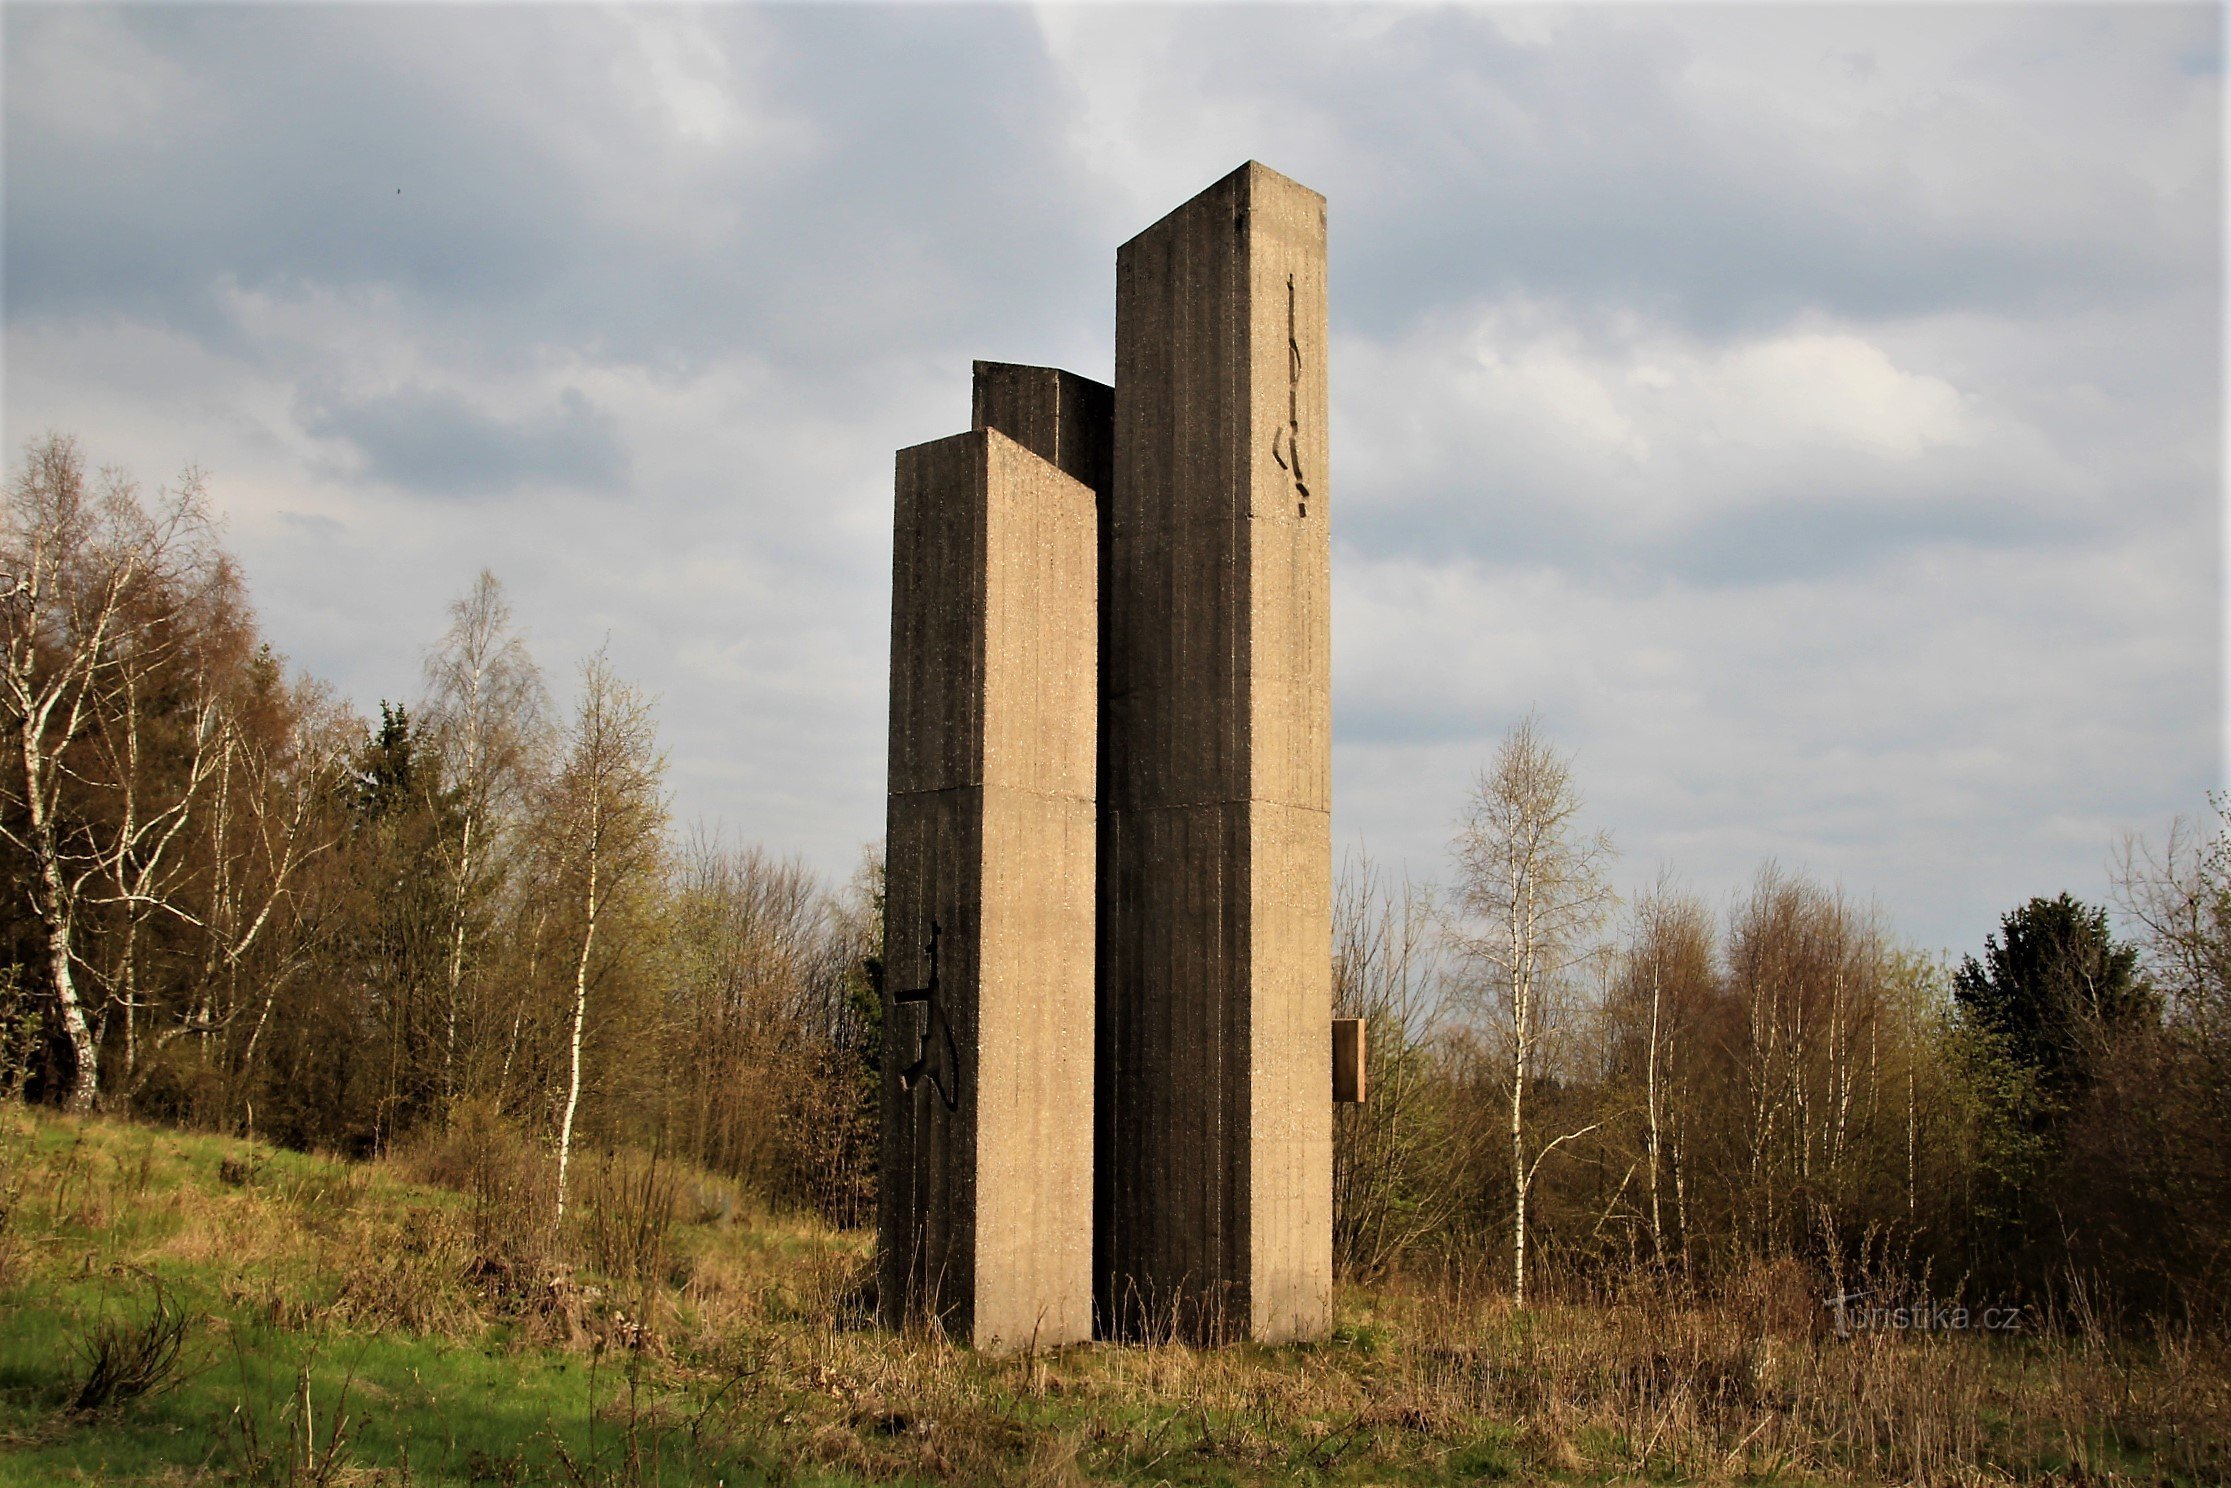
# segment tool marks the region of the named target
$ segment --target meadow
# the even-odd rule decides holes
[[[375,1163],[347,1163],[226,1138],[0,1107],[0,1484],[280,1484],[1429,1483],[1903,1483],[2208,1484],[2231,1475],[2231,1359],[2220,1340],[2159,1328],[2128,1337],[2074,1310],[2003,1331],[1862,1327],[1840,1335],[1815,1278],[1791,1261],[1760,1268],[1709,1302],[1655,1292],[1592,1296],[1554,1284],[1528,1308],[1458,1270],[1340,1289],[1333,1337],[1310,1347],[1092,1346],[998,1358],[865,1324],[866,1236],[756,1210],[736,1188],[653,1154],[583,1154],[575,1203],[554,1228],[538,1152],[499,1124],[469,1122]]]

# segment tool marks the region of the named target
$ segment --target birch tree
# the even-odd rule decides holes
[[[602,649],[583,665],[580,696],[562,768],[555,783],[551,814],[558,835],[561,882],[576,918],[568,1038],[568,1072],[559,1130],[555,1220],[562,1221],[567,1200],[568,1173],[583,1080],[583,1058],[598,930],[615,905],[658,872],[665,811],[661,788],[665,761],[657,751],[652,705],[637,689],[617,679]]]
[[[198,922],[205,944],[199,1023],[226,1029],[230,1076],[249,1135],[254,1133],[253,1078],[278,996],[305,971],[316,948],[305,921],[300,884],[307,866],[338,846],[344,830],[337,803],[352,725],[312,681],[282,689],[275,660],[265,655],[251,677],[252,691],[265,694],[285,721],[284,728],[259,727],[250,715],[259,700],[237,697],[225,740],[230,805],[221,835],[232,843],[229,853],[212,857],[213,876],[222,884]],[[208,1000],[221,985],[225,996],[221,1012],[212,1011]],[[260,975],[248,976],[252,957],[261,955]],[[236,1017],[246,1022],[245,1040],[237,1040]]]
[[[1474,785],[1453,846],[1459,873],[1458,898],[1467,949],[1479,969],[1504,1042],[1508,1085],[1507,1131],[1513,1190],[1511,1221],[1514,1297],[1523,1306],[1528,1292],[1528,1202],[1540,1166],[1557,1147],[1595,1129],[1595,1122],[1538,1144],[1527,1125],[1528,1088],[1544,1063],[1545,1041],[1558,1031],[1557,1005],[1599,950],[1596,936],[1613,900],[1603,871],[1613,851],[1607,834],[1585,832],[1580,821],[1582,799],[1571,777],[1569,760],[1542,738],[1531,715],[1512,729]]]
[[[1861,1125],[1881,1114],[1879,1101],[1864,1106],[1861,1094],[1877,1095],[1882,1044],[1880,1018],[1887,951],[1879,923],[1840,895],[1770,863],[1759,869],[1749,894],[1732,909],[1727,942],[1728,976],[1743,1021],[1738,1051],[1746,1114],[1743,1162],[1747,1191],[1739,1215],[1753,1253],[1765,1254],[1795,1241],[1798,1225],[1837,1227],[1861,1176],[1856,1158]]]
[[[427,661],[429,727],[443,766],[438,777],[454,797],[452,811],[435,815],[444,828],[439,849],[447,874],[448,924],[440,1094],[445,1108],[456,1099],[460,1025],[485,902],[496,888],[493,874],[542,745],[547,702],[539,670],[513,627],[510,606],[495,575],[483,568],[470,591],[450,606],[450,627]]]
[[[95,1041],[99,1045],[109,1008],[121,1013],[123,1021],[123,1087],[128,1093],[136,1079],[144,1001],[139,972],[143,928],[155,908],[178,911],[180,890],[191,869],[179,847],[220,752],[217,745],[224,726],[205,672],[192,677],[184,778],[165,781],[149,767],[144,686],[150,668],[129,661],[119,669],[118,706],[100,708],[91,752],[114,790],[114,844],[99,893],[88,892],[87,901],[113,907],[118,921],[110,955],[87,965],[105,992],[103,1015],[96,1020]]]
[[[1692,1080],[1701,1011],[1716,993],[1714,926],[1707,907],[1662,875],[1656,886],[1634,904],[1614,989],[1613,1013],[1625,1076],[1639,1085],[1643,1124],[1644,1200],[1653,1261],[1661,1267],[1676,1260],[1687,1269],[1690,1243],[1678,1194],[1685,1187]]]
[[[115,706],[114,685],[159,648],[193,591],[218,569],[198,477],[193,474],[146,506],[128,478],[110,471],[91,483],[75,441],[55,435],[29,448],[23,469],[7,488],[0,534],[0,625],[6,652],[0,664],[0,719],[11,759],[0,787],[0,836],[28,862],[27,891],[42,943],[47,993],[70,1060],[62,1100],[73,1111],[91,1110],[100,1093],[99,1042],[79,984],[90,895],[117,876],[119,861],[174,825],[182,809],[174,804],[119,822],[87,800],[105,784],[91,755],[104,708]]]

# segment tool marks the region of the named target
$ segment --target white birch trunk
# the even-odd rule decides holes
[[[1662,1008],[1662,973],[1657,954],[1653,949],[1651,1016],[1646,1078],[1647,1134],[1647,1169],[1654,1258],[1661,1267],[1664,1263],[1665,1250],[1660,1193],[1662,1136],[1658,1072],[1659,1068]]]
[[[597,923],[599,858],[597,836],[600,825],[601,802],[592,794],[590,805],[591,818],[587,868],[586,917],[580,953],[577,960],[575,998],[570,1040],[570,1063],[568,1093],[561,1123],[557,1172],[556,1221],[562,1222],[566,1205],[571,1143],[580,1093],[586,1008],[587,976]]]
[[[77,991],[74,975],[74,901],[61,866],[59,847],[35,727],[24,729],[23,756],[29,831],[37,866],[36,908],[43,929],[52,990],[63,1032],[71,1048],[73,1066],[64,1104],[72,1112],[89,1113],[96,1103],[99,1087],[98,1050]]]

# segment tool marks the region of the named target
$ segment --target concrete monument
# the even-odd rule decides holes
[[[1324,200],[1250,162],[1119,250],[1115,389],[1053,369],[976,363],[973,432],[900,452],[896,487],[885,989],[888,1015],[879,1305],[887,1323],[930,1317],[982,1346],[1175,1333],[1200,1340],[1313,1338],[1329,1327],[1331,1290],[1329,582]]]

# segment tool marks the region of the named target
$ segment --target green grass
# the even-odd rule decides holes
[[[1324,1344],[1289,1348],[1084,1347],[1021,1358],[981,1356],[934,1339],[840,1326],[841,1304],[867,1259],[866,1240],[788,1218],[718,1219],[734,1203],[693,1203],[709,1176],[674,1172],[646,1186],[642,1159],[582,1160],[567,1230],[551,1239],[535,1150],[499,1132],[472,1131],[398,1161],[359,1166],[200,1135],[0,1110],[0,1488],[17,1484],[816,1484],[966,1482],[1234,1484],[2007,1482],[2197,1484],[2225,1478],[2230,1410],[2221,1342],[1822,1338],[1804,1296],[1778,1313],[1766,1291],[1719,1308],[1537,1306],[1423,1290],[1342,1290],[1337,1328]],[[86,1413],[71,1409],[95,1336],[129,1337],[161,1293],[191,1314],[183,1366],[157,1390]]]
[[[637,1478],[662,1482],[763,1482],[748,1453],[710,1449],[675,1428],[703,1414],[695,1380],[625,1348],[537,1346],[519,1322],[484,1309],[429,1237],[454,1240],[461,1195],[404,1181],[394,1173],[224,1140],[107,1123],[15,1118],[1,1138],[0,1195],[12,1195],[0,1262],[0,1485],[225,1481],[390,1481],[434,1484],[598,1480],[625,1470],[628,1420],[636,1422]],[[87,1336],[103,1318],[128,1323],[147,1315],[157,1277],[192,1317],[184,1367],[167,1389],[84,1416],[69,1411]]]
[[[336,1461],[401,1470],[407,1463],[416,1482],[485,1482],[490,1464],[528,1462],[561,1443],[579,1458],[593,1454],[586,1430],[592,1374],[584,1361],[536,1351],[514,1356],[427,1338],[302,1334],[214,1312],[189,1379],[169,1392],[80,1420],[65,1415],[55,1376],[77,1305],[75,1299],[28,1308],[12,1322],[0,1362],[0,1421],[12,1448],[0,1462],[0,1483],[161,1482],[206,1475],[285,1478],[295,1453],[313,1458],[342,1442]],[[307,1431],[300,1406],[307,1384]]]

